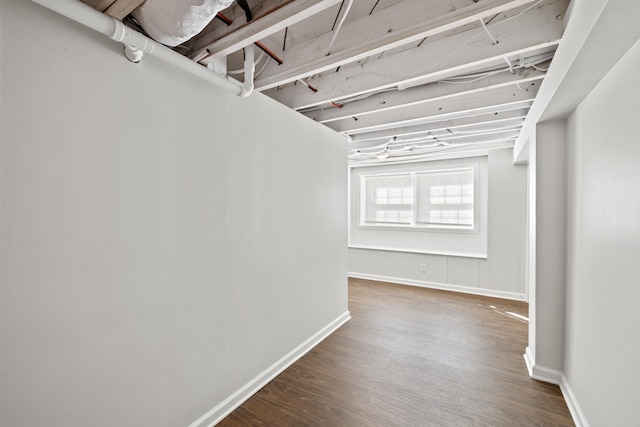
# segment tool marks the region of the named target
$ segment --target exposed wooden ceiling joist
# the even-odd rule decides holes
[[[95,9],[108,15],[116,19],[121,20],[147,0],[82,0],[82,1]]]
[[[144,0],[117,0],[110,5],[104,12],[106,14],[116,19],[121,20],[146,1]]]
[[[439,159],[443,159],[460,156],[467,156],[476,154],[483,154],[490,150],[509,148],[513,148],[513,143],[502,140],[497,141],[491,141],[443,146],[436,146],[432,148],[411,151],[407,152],[395,153],[382,161],[374,156],[359,156],[349,155],[349,165],[352,167],[362,167],[378,165],[382,163],[387,164],[413,162]]]
[[[98,11],[103,12],[113,3],[117,0],[82,0],[82,1]]]
[[[450,112],[430,114],[426,113],[409,116],[397,121],[370,122],[360,126],[351,124],[347,122],[334,122],[330,127],[337,131],[351,135],[379,130],[436,122],[455,118],[468,117],[489,113],[494,115],[504,111],[516,110],[530,107],[533,101],[533,96],[529,99],[514,101],[510,99],[511,95],[505,95],[506,102],[501,103],[483,101],[481,100],[470,101],[466,102],[466,108],[454,109],[453,105]]]
[[[535,0],[486,0],[475,2],[467,0],[452,0],[445,2],[438,0],[406,0],[377,13],[367,16],[343,26],[330,53],[327,49],[334,34],[327,33],[300,45],[287,47],[285,54],[286,60],[282,66],[269,66],[255,86],[260,90],[265,90],[321,72],[334,69],[342,65],[411,43],[418,43],[424,39],[480,20],[519,6],[533,2]]]
[[[206,65],[217,58],[226,56],[246,46],[269,36],[295,23],[310,17],[319,12],[327,8],[336,5],[343,0],[296,0],[283,5],[267,14],[257,17],[248,25],[243,26],[231,31],[228,35],[215,41],[202,49],[208,51],[209,55],[200,62]],[[200,52],[196,52],[195,57],[199,56]]]
[[[462,95],[483,92],[487,90],[507,86],[520,85],[523,89],[529,86],[539,84],[545,75],[544,69],[548,68],[549,62],[540,64],[541,70],[537,70],[532,67],[527,69],[519,69],[511,73],[507,70],[468,82],[463,81],[446,83],[436,82],[411,89],[413,90],[383,92],[355,102],[345,104],[342,108],[328,107],[316,111],[304,112],[307,116],[321,123],[326,123],[347,118],[356,117],[360,118],[364,115],[392,110],[398,108],[408,107],[424,103],[451,98]]]
[[[335,130],[348,133],[375,128],[380,128],[403,125],[413,122],[420,122],[426,118],[462,111],[476,110],[481,108],[485,109],[514,102],[533,101],[537,92],[536,86],[528,91],[518,89],[516,85],[495,88],[479,93],[474,93],[463,95],[443,101],[436,100],[415,105],[363,116],[357,120],[349,118],[326,124]]]
[[[203,31],[184,44],[189,47],[190,52],[193,52],[188,56],[192,56],[194,52],[199,52],[212,43],[225,37],[243,27],[251,24],[247,22],[245,12],[234,2],[230,7],[221,12],[225,19],[229,19],[232,23],[226,24],[218,22],[214,19]],[[295,0],[265,0],[257,1],[251,2],[251,9],[253,17],[256,20],[261,18],[290,3]]]
[[[431,133],[453,128],[474,129],[482,129],[488,126],[499,126],[505,123],[517,122],[523,123],[528,111],[527,107],[495,113],[490,111],[484,113],[466,117],[445,119],[428,123],[398,127],[356,134],[351,135],[353,144],[366,144],[377,141],[384,140],[394,137],[419,138],[428,136]]]
[[[513,19],[492,28],[500,42],[494,45],[483,37],[478,37],[478,30],[460,33],[431,42],[424,43],[419,47],[388,56],[359,66],[342,69],[338,72],[323,74],[313,79],[313,85],[319,90],[313,94],[300,85],[292,85],[279,89],[270,89],[264,93],[282,103],[296,109],[311,107],[373,91],[381,90],[400,85],[427,83],[471,71],[480,67],[496,66],[504,63],[504,57],[515,57],[545,50],[552,51],[559,42],[563,31],[563,23],[556,17],[563,14],[567,1],[557,0],[526,12],[527,19]],[[257,88],[261,87],[262,80],[258,79],[255,84]]]
[[[181,45],[177,51],[204,64],[214,61],[226,62],[229,70],[242,69],[242,47],[260,41],[285,62],[280,65],[269,59],[257,63],[255,87],[268,96],[349,137],[350,163],[359,165],[386,162],[371,153],[380,146],[387,146],[395,150],[389,161],[413,160],[474,147],[502,148],[512,146],[519,133],[548,68],[564,31],[564,16],[570,0],[355,0],[345,15],[346,0],[251,0],[250,4],[254,19],[248,23],[242,9],[235,3],[222,12],[230,21],[214,20],[198,35]],[[99,10],[120,20],[145,0],[81,0]],[[358,146],[369,154],[357,153]]]

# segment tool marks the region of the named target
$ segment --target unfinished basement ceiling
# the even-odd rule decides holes
[[[568,0],[247,0],[253,19],[247,23],[247,15],[237,2],[220,12],[198,35],[173,48],[179,53],[217,72],[242,81],[243,47],[257,43],[255,89],[310,118],[348,136],[349,161],[352,166],[412,160],[463,149],[482,150],[513,145],[562,37]],[[135,23],[128,14],[144,2],[140,0],[84,0],[91,6],[131,25]]]

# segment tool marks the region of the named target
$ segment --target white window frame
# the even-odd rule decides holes
[[[480,203],[479,205],[478,172],[478,168],[476,164],[448,168],[426,169],[420,169],[409,171],[385,173],[373,173],[361,175],[359,188],[360,192],[359,217],[359,227],[369,229],[389,229],[419,231],[434,231],[457,232],[466,233],[471,232],[478,233]],[[473,171],[473,212],[471,225],[448,224],[426,224],[417,223],[417,213],[419,205],[419,198],[417,180],[419,175],[458,172],[463,171]],[[409,174],[411,178],[413,195],[412,199],[411,214],[411,222],[408,224],[376,222],[366,222],[366,215],[367,197],[366,184],[366,180],[371,177],[400,176]]]

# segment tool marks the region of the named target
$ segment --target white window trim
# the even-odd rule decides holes
[[[358,219],[358,227],[362,229],[369,229],[407,231],[421,231],[455,233],[478,233],[480,220],[479,215],[479,169],[476,163],[470,165],[451,167],[441,167],[433,169],[427,168],[422,168],[410,171],[396,172],[386,173],[384,172],[365,174],[360,175],[359,189],[360,197]],[[474,202],[473,200],[474,210],[473,225],[469,226],[464,225],[442,224],[416,224],[416,218],[417,213],[415,203],[417,199],[417,194],[416,175],[421,174],[466,171],[473,170]],[[401,175],[411,175],[413,192],[412,207],[412,217],[411,224],[383,223],[374,224],[365,222],[365,211],[366,201],[365,180],[369,177],[392,176],[398,176]]]

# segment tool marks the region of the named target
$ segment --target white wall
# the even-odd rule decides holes
[[[636,79],[640,68],[640,41],[636,43],[570,116],[568,123],[569,159],[569,202],[567,328],[565,375],[584,417],[585,424],[592,427],[638,425],[638,385],[640,381],[638,362],[640,355],[640,311],[636,308],[640,297],[638,277],[638,263],[640,259],[640,146],[638,142],[638,119],[640,115],[640,88],[630,83]]]
[[[535,219],[535,223],[530,225],[530,253],[533,254],[530,273],[529,340],[526,356],[529,369],[534,377],[559,383],[563,367],[565,330],[566,222],[566,126],[564,119],[537,124],[535,137],[529,144],[530,153],[529,166],[529,205],[530,217]]]
[[[574,0],[565,34],[533,107],[519,142],[522,150],[514,159],[523,159],[528,148],[531,176],[529,191],[531,196],[530,249],[528,264],[530,283],[530,323],[529,346],[525,357],[533,378],[559,383],[577,427],[637,425],[637,387],[640,377],[637,361],[640,354],[640,340],[637,333],[640,317],[633,306],[640,296],[635,266],[640,258],[640,201],[638,164],[640,157],[637,141],[637,119],[640,115],[639,89],[629,83],[636,77],[640,59],[640,28],[637,24],[640,5],[636,0]]]
[[[527,179],[526,167],[512,165],[512,152],[508,149],[487,151],[488,187],[487,252],[486,259],[481,258],[354,248],[349,248],[349,272],[350,276],[393,281],[407,284],[432,287],[516,299],[526,299],[525,269],[527,195],[526,191]],[[386,242],[382,238],[376,245],[383,246],[391,246],[396,242]],[[425,264],[426,271],[422,272],[421,264]]]
[[[148,56],[138,65],[126,61],[120,45],[24,0],[2,0],[1,32],[0,267],[0,426],[185,425],[196,420],[295,348],[347,313],[346,147],[342,137],[257,93],[245,100]]]

